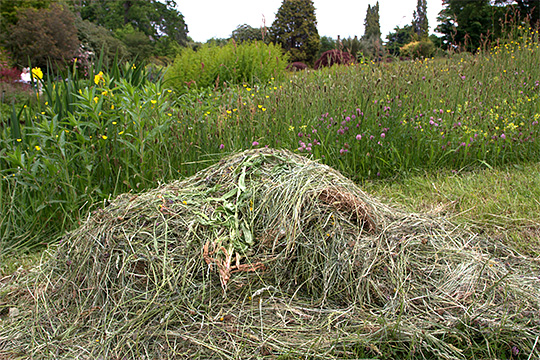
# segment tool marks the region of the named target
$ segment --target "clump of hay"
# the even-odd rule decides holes
[[[316,61],[314,65],[314,69],[318,69],[322,67],[330,67],[333,65],[338,64],[349,65],[356,62],[352,54],[346,51],[342,51],[335,49],[332,50],[329,50],[321,54],[320,58]]]
[[[530,259],[439,219],[401,212],[380,203],[333,169],[284,150],[259,149],[233,155],[189,178],[169,183],[147,193],[121,195],[106,208],[95,212],[82,227],[65,237],[51,258],[29,275],[14,279],[3,292],[19,300],[20,315],[13,319],[4,319],[0,329],[0,354],[38,358],[119,359],[206,358],[237,359],[299,354],[307,358],[351,358],[363,355],[376,356],[390,349],[394,355],[414,353],[421,357],[466,358],[475,347],[499,343],[503,351],[539,355],[535,341],[540,333],[538,260]]]

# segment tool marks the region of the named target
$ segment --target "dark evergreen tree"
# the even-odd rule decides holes
[[[361,50],[364,56],[372,58],[380,58],[383,54],[383,49],[381,37],[380,23],[379,10],[379,2],[377,2],[375,6],[368,5],[366,13],[366,17],[364,23],[365,27],[365,31],[361,41]]]
[[[284,0],[277,13],[274,21],[270,30],[271,36],[274,42],[281,45],[290,55],[291,61],[301,61],[312,65],[316,59],[320,46],[320,38],[316,27],[317,23],[315,12],[315,8],[312,0]]]
[[[368,5],[365,21],[364,23],[365,27],[365,31],[363,39],[380,39],[381,35],[380,25],[379,6],[378,0],[375,6]]]
[[[413,18],[412,25],[413,31],[416,36],[418,40],[424,40],[428,38],[429,27],[428,23],[427,12],[427,0],[418,0],[416,9],[413,13]]]

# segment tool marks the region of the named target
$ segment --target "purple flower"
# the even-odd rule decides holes
[[[345,119],[348,123],[351,119],[351,118],[347,116]]]
[[[502,133],[500,137],[502,138],[500,139],[506,139],[506,137],[504,133],[503,134]]]
[[[225,145],[224,147],[224,144],[220,144],[219,148],[222,149],[224,149]]]
[[[348,150],[343,148],[340,149],[340,154],[343,154],[348,152]]]
[[[538,120],[537,122],[536,120],[532,122],[532,124],[533,126],[538,124]]]
[[[357,134],[356,136],[356,140],[361,140],[362,139],[362,135],[361,134]]]
[[[466,79],[466,76],[462,75],[464,76],[461,76],[461,79],[464,80]]]
[[[516,356],[519,354],[519,348],[515,346],[512,346],[511,350],[513,355]]]
[[[302,137],[303,135],[302,131],[301,133],[300,131],[298,134],[298,137]]]
[[[341,135],[344,134],[345,130],[342,128],[341,128],[336,132]]]
[[[425,76],[424,77],[423,75],[422,80],[425,80]]]
[[[370,135],[370,140],[373,140],[374,138],[374,136],[372,135]]]
[[[252,146],[257,146],[260,144],[256,141],[253,141]]]
[[[385,133],[381,133],[380,137],[381,135],[381,138],[385,138]]]

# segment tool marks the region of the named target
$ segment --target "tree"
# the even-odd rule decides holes
[[[291,61],[299,61],[311,64],[314,62],[320,47],[320,38],[316,27],[317,23],[315,12],[315,8],[312,0],[283,0],[270,30],[271,36],[274,42],[281,45],[290,55]]]
[[[368,5],[366,13],[366,17],[364,23],[365,27],[365,31],[361,42],[361,46],[364,56],[372,57],[378,58],[382,56],[382,46],[380,24],[379,9],[379,5],[378,0],[375,6]]]
[[[376,5],[372,7],[369,4],[366,12],[366,16],[364,24],[365,26],[365,32],[363,38],[366,39],[380,39],[381,35],[380,25],[379,6],[378,0]]]
[[[391,54],[395,56],[400,56],[400,49],[405,45],[409,43],[413,40],[413,25],[406,25],[403,27],[396,26],[394,29],[394,32],[389,33],[387,36],[387,41],[385,45],[386,50]]]
[[[266,40],[266,37],[263,37],[263,33],[265,32],[265,29],[258,29],[254,28],[247,24],[243,24],[238,26],[232,33],[231,38],[238,42],[238,43],[246,41],[261,41]]]
[[[417,0],[417,7],[413,14],[412,28],[415,34],[416,34],[417,40],[424,40],[428,38],[428,34],[429,30],[427,14],[427,0]]]
[[[501,23],[507,8],[499,6],[491,6],[490,0],[443,0],[444,9],[439,13],[438,20],[439,24],[435,30],[443,34],[442,39],[444,44],[451,47],[460,46],[464,49],[469,51],[473,51],[480,47],[483,40],[492,40],[500,36],[501,32]]]
[[[120,40],[114,37],[111,32],[103,27],[86,20],[82,20],[79,16],[75,23],[78,31],[78,37],[81,43],[81,47],[79,50],[77,66],[84,66],[88,67],[95,58],[102,57],[103,62],[107,65],[111,64],[116,55],[120,59],[128,57],[129,53],[124,43]],[[80,60],[85,60],[87,64],[82,61]]]
[[[81,14],[82,19],[91,21],[110,30],[115,30],[120,29],[129,24],[136,30],[144,34],[154,42],[163,37],[167,37],[173,40],[180,45],[187,45],[187,25],[185,24],[183,15],[176,10],[176,2],[171,0],[79,0],[74,2],[74,9]]]
[[[74,24],[75,20],[73,13],[66,8],[58,4],[53,4],[46,10],[39,10],[32,8],[21,9],[17,14],[17,23],[9,26],[9,34],[6,41],[6,46],[19,66],[27,66],[30,60],[31,66],[37,66],[45,68],[49,63],[54,67],[63,65],[74,57],[75,53],[79,47],[79,41],[77,37],[77,30]]]
[[[517,4],[517,10],[518,8],[521,20],[525,21],[529,21],[531,27],[540,27],[540,0],[497,0],[494,2],[498,5],[511,5],[515,3]]]
[[[320,46],[321,44],[318,54],[318,58],[323,53],[329,50],[335,49],[336,47],[336,41],[331,38],[331,37],[326,36],[322,36],[321,38],[320,36]]]

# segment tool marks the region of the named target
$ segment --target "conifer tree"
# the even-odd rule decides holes
[[[422,40],[427,39],[428,35],[429,25],[428,27],[427,8],[427,0],[418,0],[416,9],[413,13],[413,18],[412,25],[414,34],[415,33],[418,40]]]
[[[365,21],[364,23],[365,27],[364,39],[380,39],[381,35],[380,25],[379,8],[379,2],[377,1],[376,5],[372,7],[368,4]]]
[[[272,38],[275,43],[279,44],[289,53],[291,61],[298,61],[313,64],[320,48],[320,38],[316,26],[317,22],[315,14],[315,8],[312,0],[283,0],[282,4],[276,14],[276,18],[272,25],[270,31]]]

